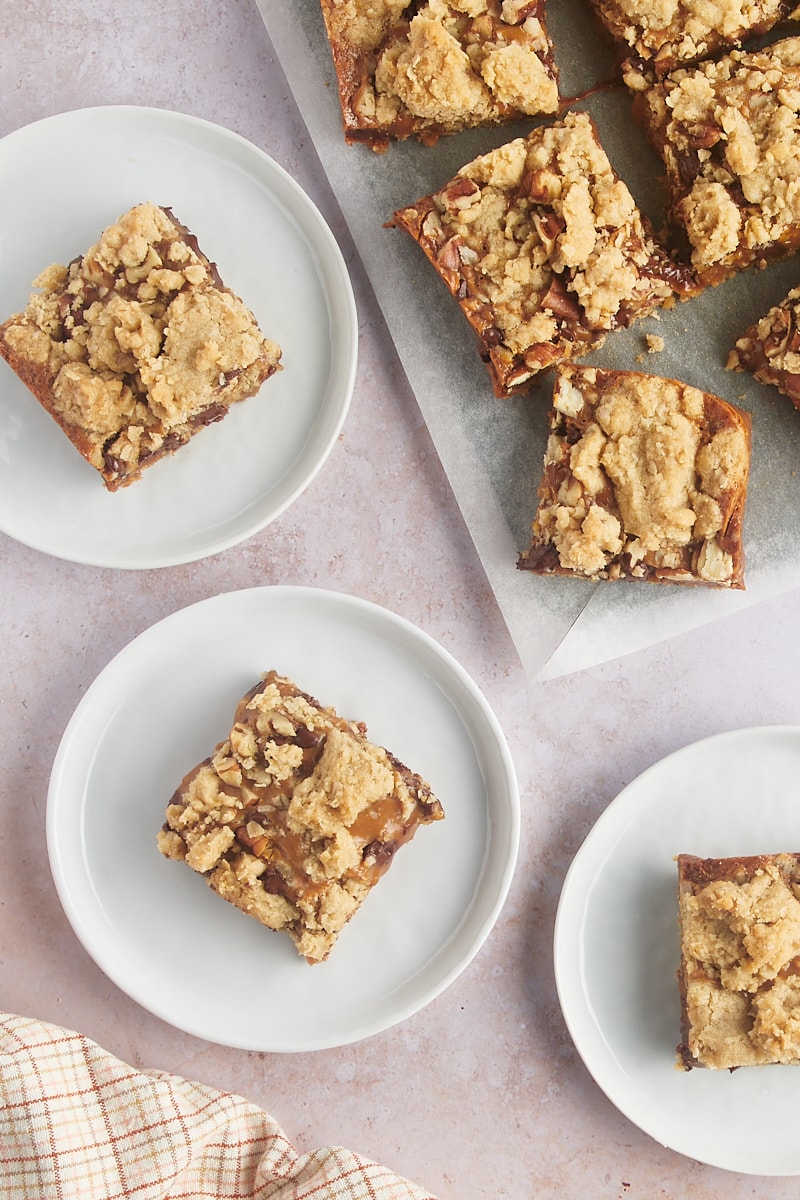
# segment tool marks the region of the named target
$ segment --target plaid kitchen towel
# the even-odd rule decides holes
[[[244,1098],[157,1070],[137,1071],[83,1036],[43,1022],[0,1013],[0,1199],[9,1200],[237,1200],[435,1200],[429,1194],[385,1168],[341,1147],[329,1147],[298,1155],[274,1119]]]

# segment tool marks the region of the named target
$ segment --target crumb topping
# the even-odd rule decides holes
[[[626,186],[617,176],[599,142],[589,115],[578,112],[497,148],[467,164],[439,191],[394,215],[393,223],[407,230],[422,246],[482,339],[499,395],[519,387],[552,363],[601,342],[607,332],[674,300],[684,285],[690,286],[657,243]]]
[[[550,50],[540,22],[534,17],[519,19],[521,8],[516,10],[517,20],[497,20],[490,16],[491,5],[483,0],[446,3],[442,0],[430,0],[412,17],[407,36],[390,44],[379,58],[375,73],[375,111],[381,120],[393,120],[402,104],[414,115],[446,129],[491,122],[509,106],[529,115],[555,111],[558,101],[557,84],[540,56]],[[515,11],[506,6],[506,13],[513,18]],[[511,31],[516,29],[520,36],[513,37]]]
[[[203,425],[220,418],[231,403],[255,393],[262,381],[279,368],[280,348],[262,334],[252,313],[235,294],[221,284],[215,267],[198,249],[194,238],[164,209],[148,203],[135,206],[107,228],[94,246],[67,267],[55,264],[39,275],[27,309],[3,326],[5,355],[111,488],[136,476],[141,463],[165,448],[175,448]]]
[[[610,32],[630,49],[634,60],[626,65],[626,80],[637,86],[646,86],[642,80],[642,64],[651,68],[659,76],[680,64],[693,62],[713,52],[769,30],[787,14],[792,5],[789,0],[716,0],[713,4],[705,0],[593,0],[594,5]]]
[[[437,211],[457,245],[476,255],[486,293],[498,312],[498,322],[512,351],[524,350],[530,341],[529,320],[542,319],[537,303],[548,288],[553,275],[569,274],[574,292],[592,326],[609,329],[623,302],[629,298],[648,259],[647,239],[630,192],[616,176],[585,114],[570,114],[562,125],[552,125],[526,140],[521,139],[475,160],[460,171],[458,177],[478,186],[462,195],[458,188],[445,188],[434,197]],[[556,332],[553,313],[546,320],[548,333]]]
[[[400,137],[416,132],[436,134],[507,120],[513,117],[556,112],[559,100],[551,45],[541,16],[542,0],[505,0],[501,7],[495,0],[428,0],[415,6],[410,16],[408,4],[365,0],[323,1],[323,9],[340,79],[340,90],[346,121],[354,129],[381,131]]]
[[[753,871],[741,867],[703,884],[683,879],[680,892],[680,914],[689,1052],[699,1065],[721,1068],[800,1060],[800,871],[794,855],[767,856]]]
[[[208,760],[189,773],[168,807],[166,824],[157,841],[162,853],[205,875],[215,891],[271,928],[287,930],[301,954],[313,963],[328,956],[343,926],[388,867],[397,849],[414,835],[419,825],[440,819],[444,812],[427,783],[366,737],[363,725],[344,720],[273,671],[239,703],[229,736]]]
[[[735,50],[718,61],[676,71],[636,99],[636,111],[666,164],[672,217],[687,232],[694,266],[713,284],[739,268],[764,259],[790,253],[800,246],[800,38],[787,38],[751,55]]]
[[[712,965],[721,984],[730,990],[753,992],[776,977],[800,952],[800,884],[791,887],[775,865],[767,864],[746,881],[723,880],[712,882],[695,894],[686,897],[684,912],[684,945],[693,958]]]
[[[774,306],[737,341],[729,356],[727,365],[729,369],[750,370],[759,381],[773,385],[789,397],[796,407],[800,407],[800,287],[791,290],[780,304]]]
[[[542,565],[591,578],[649,578],[730,586],[737,576],[738,546],[730,542],[731,516],[742,501],[749,467],[749,425],[720,400],[678,381],[623,371],[561,367],[556,385],[538,509],[534,523],[530,569]]]
[[[383,41],[391,29],[401,18],[408,5],[407,0],[337,0],[337,3],[329,5],[327,14],[333,22],[333,27],[338,37],[347,39],[353,48],[363,51],[375,50]]]

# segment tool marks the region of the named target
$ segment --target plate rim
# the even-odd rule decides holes
[[[786,722],[738,727],[719,731],[678,747],[650,764],[620,789],[595,820],[570,861],[560,890],[553,930],[552,946],[556,992],[563,1019],[578,1056],[595,1084],[626,1119],[661,1146],[708,1166],[749,1177],[794,1178],[800,1175],[800,1150],[794,1170],[770,1169],[768,1164],[728,1163],[713,1155],[701,1156],[696,1147],[690,1150],[680,1144],[681,1139],[673,1134],[665,1139],[652,1120],[646,1121],[636,1114],[635,1106],[619,1094],[620,1089],[600,1060],[602,1056],[579,1030],[579,1019],[591,1021],[594,1030],[602,1037],[602,1028],[593,1013],[585,988],[571,989],[567,987],[566,973],[583,979],[583,941],[579,934],[585,918],[593,879],[603,873],[598,870],[593,877],[584,876],[583,869],[597,843],[604,849],[606,861],[614,851],[601,841],[607,830],[618,826],[621,837],[625,821],[637,800],[638,789],[651,776],[680,759],[689,758],[726,742],[743,739],[764,741],[790,737],[800,750],[800,725]],[[604,1039],[606,1058],[612,1058],[611,1049]],[[645,798],[645,807],[651,807],[657,801]],[[575,939],[567,946],[567,934]]]
[[[271,1053],[296,1053],[335,1048],[361,1041],[400,1024],[430,1004],[463,973],[486,943],[505,905],[518,862],[521,833],[521,809],[519,783],[510,748],[496,714],[481,689],[455,657],[431,635],[404,616],[381,604],[344,592],[311,585],[278,584],[234,589],[195,601],[162,617],[131,638],[96,674],[72,712],[62,734],[51,767],[46,797],[45,828],[48,862],[57,897],[72,932],[96,966],[120,991],[144,1010],[189,1035],[232,1048]],[[143,639],[158,637],[185,617],[191,621],[200,609],[247,602],[265,594],[281,603],[298,596],[316,604],[340,606],[349,612],[364,612],[396,629],[418,646],[422,656],[433,655],[453,686],[444,693],[449,707],[457,715],[482,767],[491,755],[502,775],[503,793],[499,809],[484,779],[487,830],[504,839],[497,850],[502,869],[495,879],[491,901],[466,946],[460,950],[451,966],[436,977],[433,984],[414,993],[413,998],[343,1036],[295,1037],[291,1041],[227,1038],[189,1020],[181,1020],[141,994],[119,971],[108,971],[91,934],[92,914],[79,909],[70,880],[75,867],[65,871],[64,857],[60,843],[62,821],[69,815],[82,824],[85,811],[86,793],[64,813],[58,790],[73,751],[72,744],[84,719],[91,714],[94,696],[137,650]],[[477,719],[490,740],[480,754],[473,734]],[[81,875],[86,881],[92,881],[81,836]],[[489,856],[485,848],[478,880],[483,877]],[[493,810],[503,816],[499,836]],[[474,709],[470,718],[463,712],[467,703]]]
[[[0,137],[0,160],[7,146],[50,127],[78,122],[144,119],[169,127],[171,123],[226,142],[272,173],[293,196],[292,213],[316,261],[321,286],[330,314],[331,367],[327,386],[335,379],[339,410],[317,454],[293,489],[264,515],[258,501],[250,507],[256,511],[248,522],[236,522],[233,518],[225,524],[236,526],[225,536],[198,540],[194,530],[192,546],[182,550],[176,545],[156,553],[138,550],[135,556],[92,552],[90,548],[65,549],[45,537],[14,531],[12,504],[0,516],[0,532],[24,546],[57,559],[83,565],[120,570],[157,569],[199,561],[243,543],[276,521],[307,489],[330,457],[347,419],[352,402],[358,366],[359,340],[358,315],[353,285],[344,255],[332,230],[318,206],[286,168],[254,142],[223,124],[167,107],[121,103],[70,108],[28,122]],[[334,325],[341,327],[334,338]]]

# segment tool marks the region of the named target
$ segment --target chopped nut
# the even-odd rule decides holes
[[[280,712],[276,712],[271,715],[271,723],[273,728],[278,735],[291,738],[295,736],[296,730],[293,722]]]

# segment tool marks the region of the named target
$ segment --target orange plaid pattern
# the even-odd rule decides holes
[[[429,1194],[390,1171],[343,1148],[329,1147],[298,1155],[274,1120],[265,1112],[239,1096],[158,1071],[139,1071],[125,1064],[82,1035],[20,1016],[0,1014],[0,1199],[5,1200],[312,1200],[436,1200]]]

